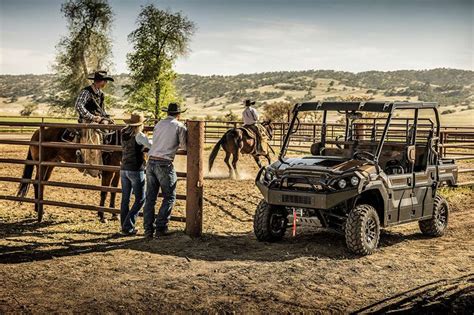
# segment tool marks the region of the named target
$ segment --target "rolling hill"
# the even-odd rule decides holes
[[[350,97],[363,97],[367,99],[388,100],[411,100],[434,101],[439,103],[445,115],[455,115],[462,116],[463,111],[473,112],[474,71],[440,68],[428,70],[405,70],[384,72],[380,71],[371,71],[356,73],[327,70],[318,70],[271,72],[225,76],[218,75],[206,76],[186,74],[179,75],[176,84],[179,92],[188,108],[188,117],[215,117],[222,116],[232,111],[236,112],[242,109],[242,99],[249,98],[257,100],[257,106],[282,101],[294,102],[315,100],[338,100]],[[29,104],[35,108],[33,115],[44,115],[50,113],[51,90],[53,74],[43,75],[0,75],[0,114],[19,115],[21,110]],[[120,117],[123,113],[123,106],[127,101],[123,86],[130,83],[127,74],[115,75],[116,81],[108,90],[114,108],[110,110]]]

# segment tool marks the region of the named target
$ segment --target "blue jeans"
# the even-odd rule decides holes
[[[167,230],[169,219],[171,215],[172,208],[176,200],[176,192],[177,176],[173,165],[171,161],[165,161],[149,160],[146,171],[146,200],[144,208],[144,226],[145,234],[153,234],[154,230],[160,231]],[[155,207],[156,201],[160,187],[163,195],[162,203],[155,221]]]
[[[144,171],[134,171],[120,170],[122,190],[121,209],[120,215],[121,219],[122,231],[126,232],[130,232],[134,230],[137,217],[141,208],[145,201],[145,175]],[[135,200],[130,210],[129,206],[132,190],[135,197]]]

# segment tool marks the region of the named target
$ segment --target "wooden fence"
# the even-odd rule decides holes
[[[0,127],[39,129],[39,141],[7,139],[0,139],[0,144],[30,146],[38,146],[39,152],[38,161],[8,158],[2,155],[0,159],[0,163],[28,165],[35,165],[39,175],[37,180],[33,179],[26,179],[10,176],[1,176],[0,181],[7,182],[36,184],[38,188],[38,195],[37,199],[1,194],[0,199],[31,203],[36,204],[38,211],[38,221],[42,219],[44,205],[56,206],[77,209],[115,213],[120,213],[120,209],[115,208],[103,207],[83,203],[79,204],[54,200],[47,200],[43,198],[44,186],[52,186],[106,192],[122,193],[120,188],[54,181],[44,181],[42,175],[47,166],[108,171],[120,171],[120,166],[43,161],[44,148],[54,148],[95,149],[111,151],[122,151],[121,145],[104,145],[82,144],[59,142],[47,142],[43,139],[44,129],[48,127],[83,129],[121,130],[123,125],[74,124],[62,123],[0,121]],[[186,178],[186,195],[177,195],[177,200],[186,200],[186,217],[171,217],[174,221],[186,222],[186,233],[192,236],[202,235],[203,185],[203,158],[204,136],[204,123],[200,121],[188,121],[187,125],[190,139],[187,150],[186,173],[178,172],[178,177]]]
[[[450,125],[441,127],[440,144],[440,155],[445,158],[452,158],[456,160],[474,160],[474,126],[456,126]],[[310,145],[316,141],[320,135],[321,129],[321,123],[310,123],[306,122],[301,124],[290,145],[291,150],[301,154],[309,154]],[[229,128],[240,127],[243,123],[239,121],[219,122],[221,121],[204,121],[204,142],[208,144],[216,143]],[[284,136],[286,134],[289,124],[288,122],[273,122],[274,132],[273,137],[270,143],[277,152],[282,145]],[[25,134],[30,134],[38,127],[29,123],[19,123],[16,125],[0,124],[0,133],[16,134],[21,133]],[[334,139],[335,137],[343,135],[345,127],[341,124],[335,123],[327,123],[327,137]],[[35,116],[26,119],[34,120],[45,123],[57,120],[64,120],[75,121],[74,117],[34,117]],[[468,175],[474,177],[474,168],[460,168],[459,173]],[[0,116],[0,120],[25,120],[25,118],[8,116]],[[474,182],[469,181],[460,184],[474,185]],[[398,125],[403,128],[405,125],[399,122]],[[122,118],[117,118],[116,122],[122,121]]]

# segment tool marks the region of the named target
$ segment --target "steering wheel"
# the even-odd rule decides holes
[[[401,162],[398,160],[391,160],[387,162],[385,168],[385,172],[388,174],[404,174],[405,172]]]
[[[357,151],[353,154],[353,158],[359,160],[363,160],[372,163],[374,163],[375,156],[373,153],[366,151]]]

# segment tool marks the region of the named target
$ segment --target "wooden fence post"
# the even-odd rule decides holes
[[[42,122],[41,125],[39,129],[39,138],[38,149],[39,153],[38,158],[38,163],[37,168],[38,176],[37,191],[38,189],[37,202],[37,214],[38,222],[42,221],[44,211],[43,206],[44,208],[43,201],[43,186],[42,182],[44,169],[42,164],[44,155],[43,152],[43,145],[42,147],[44,132],[44,127]]]
[[[202,235],[202,223],[203,201],[203,158],[204,136],[204,123],[201,121],[188,121],[187,124],[188,131],[187,150],[187,171],[186,194],[186,234],[195,237]]]

